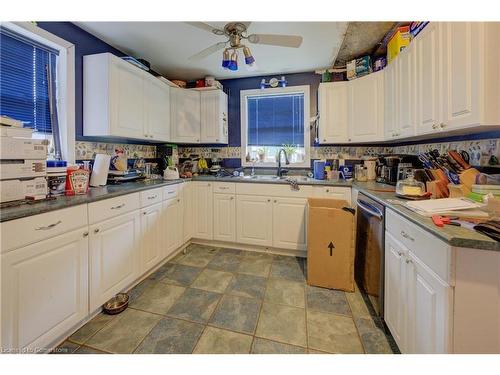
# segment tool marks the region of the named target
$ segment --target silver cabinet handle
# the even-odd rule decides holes
[[[440,129],[441,127],[442,129],[446,127],[446,124],[444,123],[440,123],[439,127],[440,125]]]
[[[277,203],[277,200],[274,200],[274,203]]]
[[[326,189],[326,193],[329,193],[331,191],[328,189]]]
[[[400,258],[403,254],[403,252],[399,252],[397,253]]]
[[[35,228],[35,230],[49,230],[62,223],[62,220],[61,222],[60,220],[55,223],[51,224],[47,226],[39,227]]]
[[[267,199],[267,202],[271,202],[271,199]]]
[[[410,259],[406,259],[406,264],[412,263],[414,262]]]
[[[171,194],[175,193],[175,191],[168,191],[167,194]]]
[[[438,125],[437,124],[433,124],[432,127],[432,129],[437,129],[438,127]]]
[[[206,185],[209,187],[212,185],[210,183]]]
[[[159,196],[156,194],[155,195],[147,197],[148,200],[155,199]]]
[[[87,237],[89,234],[89,232],[87,231],[83,233],[83,237]]]
[[[219,142],[219,139],[216,139],[216,142]]]
[[[230,200],[234,200],[234,197],[232,196],[231,195]]]
[[[125,203],[123,203],[117,206],[111,207],[112,210],[119,209],[123,208],[125,205]]]
[[[147,215],[147,213],[149,212],[145,211],[144,210],[143,215]]]
[[[219,189],[224,190],[226,190],[230,188],[228,187],[219,187]]]
[[[101,229],[98,228],[94,229],[94,233],[98,233],[100,230]]]
[[[177,202],[180,202],[180,199],[177,199]]]
[[[402,237],[408,239],[412,241],[414,241],[416,240],[404,231],[401,231],[401,233]]]

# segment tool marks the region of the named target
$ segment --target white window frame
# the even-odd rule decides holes
[[[241,127],[241,162],[242,166],[247,167],[253,166],[253,162],[246,162],[247,144],[247,134],[248,130],[247,117],[247,98],[254,96],[292,94],[304,94],[304,108],[303,112],[304,118],[304,141],[305,155],[304,162],[287,165],[287,168],[310,168],[310,85],[302,85],[300,86],[291,86],[283,88],[282,87],[261,89],[243,90],[240,91],[240,105]],[[277,162],[266,162],[264,163],[255,163],[255,167],[277,167]]]
[[[75,163],[75,48],[73,44],[41,28],[30,22],[2,22],[1,26],[59,51],[57,62],[57,104],[59,128],[60,132],[62,158],[69,163]]]

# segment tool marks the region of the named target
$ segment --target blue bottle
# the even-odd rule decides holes
[[[320,180],[324,180],[325,176],[324,177],[325,171],[324,173],[326,161],[316,160],[315,159],[313,166],[313,173],[314,179]]]

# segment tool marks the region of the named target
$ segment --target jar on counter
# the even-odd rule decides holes
[[[47,160],[47,182],[48,186],[49,196],[57,196],[65,194],[65,190],[67,171],[67,162],[58,160]]]

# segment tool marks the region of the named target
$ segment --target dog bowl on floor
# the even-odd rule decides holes
[[[119,293],[114,297],[107,301],[103,306],[103,310],[106,314],[113,315],[118,314],[125,310],[128,306],[129,298],[128,294],[124,293]]]

